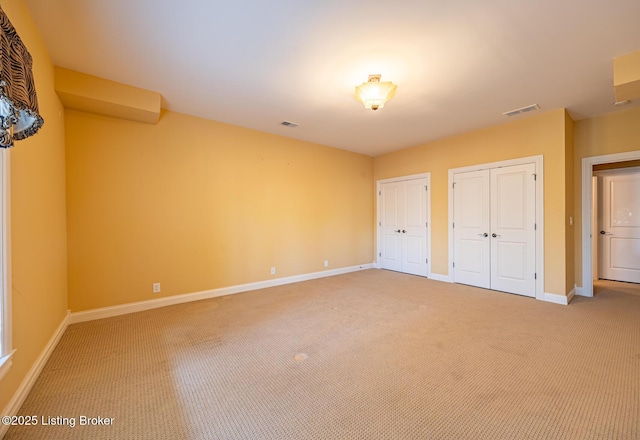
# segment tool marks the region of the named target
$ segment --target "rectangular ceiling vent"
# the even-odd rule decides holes
[[[520,114],[530,112],[538,109],[541,107],[537,104],[533,104],[533,105],[528,106],[513,110],[503,113],[503,115],[510,117]]]
[[[299,124],[292,122],[288,121],[285,121],[281,122],[281,125],[292,128],[298,127]]]

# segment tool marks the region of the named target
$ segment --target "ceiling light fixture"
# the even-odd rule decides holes
[[[367,82],[355,87],[355,99],[363,103],[364,107],[368,109],[376,110],[384,107],[384,104],[394,97],[397,86],[391,82],[380,82],[381,74],[369,75]]]

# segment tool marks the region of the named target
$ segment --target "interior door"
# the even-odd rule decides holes
[[[394,182],[381,185],[380,202],[381,221],[380,228],[380,268],[398,271],[402,270],[402,246],[401,227],[403,211],[400,206],[401,201],[401,192],[398,183]]]
[[[490,204],[490,170],[485,170],[454,174],[454,276],[455,282],[485,288],[490,288]]]
[[[603,197],[602,228],[600,232],[601,242],[601,266],[600,276],[606,279],[629,282],[640,283],[640,171],[625,172],[603,176]]]
[[[491,236],[490,240],[491,254],[490,264],[491,270],[491,289],[535,297],[535,164],[526,164],[492,169],[490,175],[491,201]]]
[[[410,180],[386,183],[380,186],[380,210],[381,214],[380,227],[380,257],[379,262],[381,268],[398,271],[421,276],[427,276],[427,201],[426,193],[427,187],[427,178],[419,178]]]
[[[427,266],[426,262],[427,252],[427,217],[426,194],[427,182],[426,178],[421,178],[402,182],[400,186],[401,197],[404,197],[404,202],[400,205],[404,211],[403,220],[404,220],[401,231],[402,247],[402,271],[411,274],[423,276],[427,276]]]

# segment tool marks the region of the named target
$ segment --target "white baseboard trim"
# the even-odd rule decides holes
[[[55,331],[39,356],[27,374],[9,402],[2,412],[2,416],[13,416],[17,414],[32,388],[53,351],[56,347],[65,331],[70,323],[71,317],[69,310],[66,315]],[[0,424],[0,439],[4,437],[10,425]]]
[[[583,291],[583,287],[575,285],[577,286],[574,287],[575,293],[575,295],[580,296],[586,296]]]
[[[574,288],[568,293],[567,298],[567,303],[570,304],[570,303],[575,296],[576,294],[576,287],[574,284]]]
[[[562,305],[568,305],[569,301],[568,296],[550,293],[545,292],[543,297],[542,300],[544,301]]]
[[[432,280],[444,282],[449,283],[453,283],[453,281],[450,276],[433,273],[429,273],[427,277]]]
[[[206,299],[288,284],[349,273],[374,268],[374,263],[360,265],[311,273],[233,286],[198,292],[184,294],[149,300],[77,312],[71,313],[71,323],[77,323],[100,319],[148,310],[178,304]]]

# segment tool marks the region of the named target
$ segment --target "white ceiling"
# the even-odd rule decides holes
[[[496,0],[396,0],[390,3],[377,0],[184,0],[26,0],[56,65],[162,93],[163,108],[374,156],[448,136],[507,121],[502,112],[537,103],[544,111],[566,106],[575,120],[614,111],[613,58],[640,49],[640,0],[538,0],[532,1]],[[394,100],[375,113],[354,100],[354,87],[374,73],[382,73],[382,80],[399,84]],[[284,119],[300,124],[296,129],[279,125]]]

